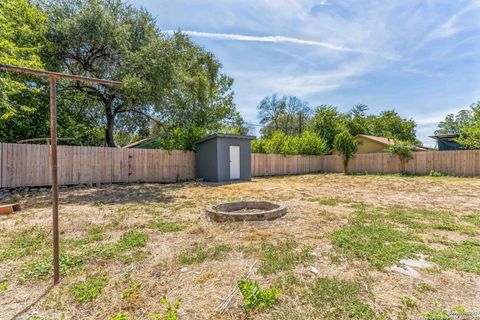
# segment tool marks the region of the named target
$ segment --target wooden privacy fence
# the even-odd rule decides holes
[[[171,182],[195,179],[195,153],[176,150],[172,151],[145,149],[128,149],[93,147],[58,146],[58,169],[60,185],[129,182]],[[27,144],[0,144],[0,187],[5,188],[47,186],[51,185],[48,146]],[[337,155],[317,156],[288,156],[269,154],[252,154],[251,161],[252,176],[270,176],[321,172],[328,173],[343,172],[341,157]],[[426,175],[432,170],[454,176],[480,176],[480,150],[473,151],[459,151],[415,152],[413,159],[406,163],[406,172]],[[355,173],[388,174],[400,172],[400,161],[386,153],[358,154],[350,161],[349,171]]]
[[[268,154],[252,154],[252,176],[267,176],[323,172],[328,173],[343,172],[342,160],[340,156],[336,155],[320,156],[288,156]],[[454,176],[480,176],[480,150],[471,150],[465,151],[439,151],[417,152],[413,153],[414,158],[407,162],[405,168],[407,172],[417,174],[427,174],[432,170],[442,173]],[[349,172],[356,173],[387,174],[400,172],[400,162],[398,158],[387,153],[375,153],[371,154],[358,154],[349,162]]]
[[[185,180],[195,179],[195,156],[194,152],[138,149],[129,149],[94,147],[58,146],[58,173],[60,185],[128,182],[171,182]],[[0,187],[10,188],[28,186],[47,186],[51,184],[48,145],[20,144],[0,144]]]

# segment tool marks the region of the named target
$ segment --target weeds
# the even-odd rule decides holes
[[[389,209],[367,208],[358,209],[356,214],[351,220],[349,225],[333,232],[332,243],[337,250],[348,257],[361,259],[367,261],[375,268],[382,270],[386,267],[397,263],[404,258],[414,258],[418,252],[432,256],[431,260],[446,268],[451,268],[469,272],[480,273],[480,265],[475,262],[480,260],[480,246],[479,241],[465,241],[459,244],[446,242],[448,248],[443,250],[433,250],[424,244],[420,234],[427,230],[440,229],[461,232],[469,234],[476,234],[476,229],[458,223],[451,212],[420,209],[394,207]]]
[[[276,244],[266,243],[266,242],[261,245],[261,261],[258,272],[264,276],[266,276],[281,271],[290,271],[298,265],[304,264],[312,260],[311,252],[312,248],[308,246],[299,247],[298,243],[292,239],[287,239]]]
[[[306,297],[310,303],[314,306],[319,314],[326,319],[374,319],[376,316],[372,308],[360,299],[361,289],[360,284],[356,283],[339,280],[335,278],[317,278],[314,283],[310,285]]]
[[[103,259],[111,259],[119,257],[124,258],[126,262],[132,261],[136,261],[135,257],[126,257],[121,255],[129,250],[141,248],[146,246],[148,241],[148,236],[144,233],[136,230],[132,230],[127,232],[122,235],[118,242],[114,243],[103,244],[90,249],[90,254],[92,254],[96,257]]]
[[[161,221],[155,221],[148,224],[147,227],[153,229],[157,230],[163,233],[169,233],[183,231],[186,227],[175,222]]]
[[[275,303],[276,304],[281,293],[279,289],[271,287],[265,290],[261,289],[257,282],[252,281],[248,280],[238,280],[237,285],[244,298],[244,308],[246,311],[271,309]]]
[[[105,275],[95,274],[97,275],[88,275],[85,281],[78,282],[70,287],[69,292],[73,297],[76,302],[83,303],[95,300],[101,293],[104,288],[108,282],[108,277]]]
[[[128,289],[123,292],[123,298],[130,302],[131,303],[135,302],[138,298],[139,286],[138,282],[134,281],[133,280],[130,284]]]
[[[436,251],[433,255],[432,260],[441,266],[447,268],[451,268],[464,271],[469,272],[480,274],[480,241],[476,240],[467,240],[460,243],[455,243],[451,244],[448,248],[444,250]]]
[[[121,313],[117,314],[109,318],[109,320],[128,320],[130,319],[128,315],[124,313]]]
[[[325,198],[327,199],[322,199],[318,202],[322,205],[335,206],[338,204],[338,200],[334,198]]]
[[[8,284],[9,284],[7,280],[2,280],[0,283],[0,292],[5,291],[8,289]]]
[[[213,246],[208,246],[205,242],[201,242],[193,245],[191,248],[183,250],[179,255],[179,259],[180,263],[187,265],[198,263],[201,263],[207,260],[218,260],[224,257],[227,252],[231,251],[231,249],[228,245],[224,244],[220,244]]]
[[[29,261],[24,264],[21,268],[21,272],[19,280],[23,282],[27,280],[37,280],[47,278],[53,274],[52,266],[53,260],[52,255],[45,257]],[[73,270],[79,268],[83,266],[85,261],[83,256],[71,255],[62,253],[60,256],[60,274],[64,276]]]
[[[163,306],[164,305],[166,309],[165,310],[162,317],[159,313],[155,313],[151,314],[152,319],[157,320],[175,320],[179,319],[177,314],[179,309],[180,309],[181,301],[177,298],[173,303],[164,298],[160,300]]]
[[[12,259],[24,257],[30,255],[39,251],[45,247],[45,242],[47,235],[47,233],[34,227],[21,231],[10,236],[6,238],[11,239],[7,244],[6,248],[0,252],[0,261],[10,260]]]

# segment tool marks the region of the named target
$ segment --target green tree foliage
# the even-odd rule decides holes
[[[398,141],[400,142],[396,142],[388,147],[388,152],[393,156],[398,156],[401,166],[401,173],[405,173],[405,166],[407,162],[413,158],[413,153],[411,145],[409,143]]]
[[[336,107],[324,105],[317,107],[308,124],[308,129],[327,141],[329,147],[332,148],[335,137],[341,132],[346,130],[353,136],[363,134],[386,137],[388,138],[416,143],[416,123],[412,120],[402,118],[395,110],[384,111],[377,115],[371,114],[367,114],[368,106],[360,104],[355,106],[347,113],[340,113]]]
[[[261,131],[263,137],[268,138],[272,136],[276,131],[281,131],[287,135],[300,135],[306,128],[306,123],[308,122],[311,110],[307,103],[294,96],[283,96],[282,98],[278,98],[276,94],[275,94],[270,97],[265,97],[260,103],[258,107],[258,116],[262,125],[264,125]]]
[[[340,113],[336,107],[331,106],[321,105],[315,109],[315,111],[311,119],[308,124],[308,129],[316,134],[321,138],[326,141],[328,148],[333,148],[334,139],[339,133],[345,130],[347,119],[346,115]]]
[[[460,137],[455,140],[467,148],[476,149],[480,148],[480,101],[470,105],[469,109],[461,109],[456,115],[452,114],[447,115],[444,121],[440,122],[436,131],[435,134],[460,134]]]
[[[42,136],[48,131],[48,99],[43,85],[45,81],[35,77],[19,74],[0,71],[0,136],[3,142],[12,142],[26,138]],[[27,0],[0,0],[0,63],[33,68],[44,68],[41,55],[42,51],[48,44],[45,38],[47,20],[45,15]]]
[[[383,111],[378,115],[371,115],[367,116],[367,130],[366,134],[385,137],[397,140],[406,141],[412,143],[417,143],[415,127],[416,129],[416,124],[414,120],[402,118],[396,111],[392,110]]]
[[[346,175],[348,172],[348,163],[354,156],[358,150],[358,146],[356,141],[354,140],[352,136],[348,131],[344,130],[335,137],[334,142],[334,148],[341,154],[343,162],[344,172]]]
[[[329,151],[326,142],[313,133],[305,130],[300,136],[287,135],[281,131],[277,131],[269,138],[256,140],[252,141],[251,147],[253,153],[281,154],[286,155],[320,155],[327,154]]]
[[[470,106],[470,117],[464,123],[460,124],[460,137],[456,141],[468,148],[475,149],[480,149],[480,101],[475,103]]]
[[[43,7],[49,14],[48,37],[55,45],[51,51],[53,60],[58,61],[57,70],[99,78],[119,80],[124,83],[123,88],[113,88],[102,85],[93,85],[79,82],[64,84],[61,89],[68,96],[86,96],[92,103],[94,108],[102,110],[103,116],[99,122],[105,129],[105,141],[108,146],[115,146],[115,128],[121,133],[147,135],[153,122],[159,132],[168,133],[177,128],[183,133],[173,133],[172,136],[186,136],[197,137],[191,132],[215,130],[225,125],[225,121],[235,119],[238,115],[233,104],[232,79],[220,73],[221,65],[212,54],[191,42],[187,36],[180,33],[169,35],[161,33],[156,27],[154,18],[143,9],[139,9],[121,0],[62,0],[49,2]]]

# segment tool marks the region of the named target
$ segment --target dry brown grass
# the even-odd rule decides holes
[[[220,185],[203,183],[114,185],[97,188],[81,188],[62,191],[60,197],[60,222],[62,239],[85,239],[87,230],[97,227],[105,232],[105,238],[67,250],[86,254],[86,264],[62,278],[61,283],[19,318],[28,319],[34,315],[47,318],[106,319],[121,312],[128,314],[131,319],[149,319],[152,312],[162,313],[164,308],[159,301],[164,297],[171,301],[181,299],[179,319],[245,319],[241,296],[237,294],[224,314],[219,315],[216,309],[230,291],[232,286],[260,256],[253,248],[266,241],[273,242],[290,238],[302,245],[313,246],[313,260],[307,265],[298,265],[292,272],[305,282],[313,281],[315,277],[336,277],[370,286],[369,304],[377,311],[387,310],[391,317],[395,318],[401,307],[400,299],[405,296],[414,297],[418,304],[418,312],[431,310],[432,301],[440,301],[448,309],[460,304],[471,311],[480,309],[480,275],[451,269],[428,273],[426,281],[432,290],[421,291],[422,281],[397,274],[371,269],[365,261],[342,259],[336,262],[331,242],[332,232],[346,225],[355,211],[355,205],[363,204],[380,207],[399,205],[405,207],[449,210],[460,216],[480,210],[480,179],[376,176],[347,176],[332,174],[264,178],[245,183]],[[19,281],[22,265],[42,253],[35,252],[30,255],[0,261],[0,280],[8,279],[8,289],[0,292],[0,319],[9,319],[37,299],[50,284],[51,279]],[[204,206],[221,202],[241,199],[264,199],[286,203],[290,210],[284,218],[270,222],[231,223],[223,224],[205,221]],[[32,227],[50,233],[51,213],[48,193],[16,196],[25,209],[15,215],[0,217],[0,252],[17,233]],[[147,246],[138,250],[147,254],[143,259],[125,261],[120,258],[107,259],[91,256],[89,249],[117,241],[129,230],[139,230],[148,236]],[[69,292],[71,286],[93,272],[101,272],[108,275],[108,284],[95,300],[82,304],[75,302]],[[179,263],[178,255],[196,243],[205,243],[210,246],[226,244],[231,249],[217,258],[207,258],[204,262],[187,265]],[[279,308],[287,304],[289,312],[301,312],[302,304],[298,296],[283,294]],[[172,222],[184,226],[183,230],[176,232],[164,232],[147,226],[154,221]],[[425,237],[468,238],[479,239],[475,236],[443,230]],[[267,287],[280,279],[278,274],[266,277],[254,272],[252,278]],[[133,281],[138,282],[138,290],[131,298],[123,295]],[[264,319],[272,318],[275,312],[252,313],[251,318]],[[320,271],[316,276],[309,270],[312,265]],[[336,199],[337,203],[331,203],[323,199]]]

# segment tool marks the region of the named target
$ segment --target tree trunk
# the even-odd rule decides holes
[[[105,131],[105,136],[106,142],[108,147],[116,147],[115,142],[113,136],[115,119],[115,115],[111,113],[109,115],[107,112],[107,123]]]

